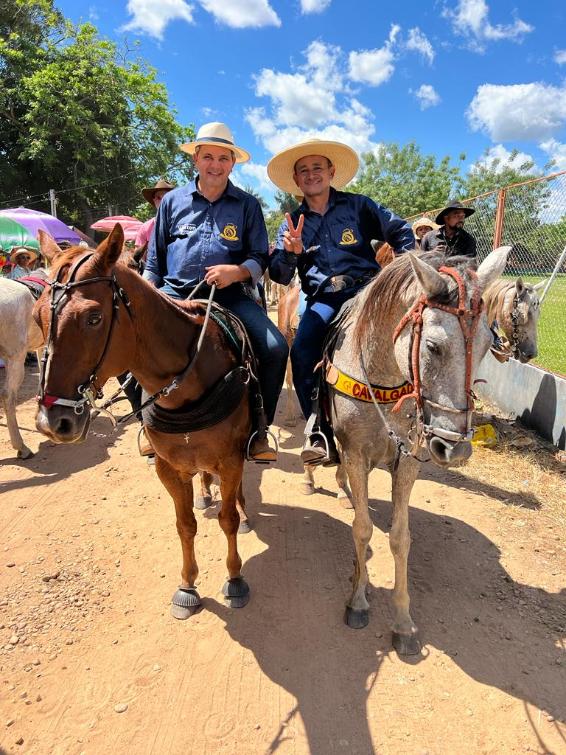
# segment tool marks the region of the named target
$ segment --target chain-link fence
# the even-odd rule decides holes
[[[463,204],[474,207],[476,212],[466,220],[465,228],[476,238],[479,262],[494,248],[503,245],[512,245],[504,275],[511,277],[521,276],[527,282],[547,281],[547,285],[538,293],[542,300],[538,332],[539,354],[535,361],[540,367],[566,376],[566,170],[552,175],[507,186],[498,190],[463,200]],[[433,220],[442,208],[425,212]]]

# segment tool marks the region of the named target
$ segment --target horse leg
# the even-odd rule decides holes
[[[193,510],[193,496],[192,475],[187,475],[186,480],[165,460],[156,455],[156,471],[161,481],[173,499],[176,512],[176,525],[181,543],[183,560],[181,574],[181,583],[172,598],[171,613],[177,619],[187,619],[197,611],[201,604],[200,597],[195,588],[195,583],[198,576],[198,568],[194,548],[194,540],[197,530],[197,523]]]
[[[392,635],[393,646],[399,655],[411,655],[420,653],[420,645],[417,628],[412,619],[409,612],[410,599],[408,589],[407,566],[410,545],[409,516],[408,506],[411,491],[418,474],[420,466],[418,462],[412,458],[406,457],[401,459],[396,470],[391,472],[392,478],[392,491],[393,513],[392,525],[389,538],[390,548],[394,558],[395,566],[395,582],[393,591],[394,619]]]
[[[252,528],[249,521],[245,508],[245,498],[243,494],[243,481],[241,481],[237,493],[236,502],[236,506],[240,519],[238,534],[246,534],[250,532]]]
[[[237,536],[240,520],[237,508],[236,501],[241,485],[243,470],[243,462],[238,464],[226,465],[220,475],[220,486],[222,503],[218,518],[221,527],[227,537],[228,550],[226,563],[228,571],[228,578],[222,589],[225,604],[233,608],[239,608],[245,606],[249,599],[249,588],[241,573],[241,560],[237,548]]]
[[[301,490],[304,495],[312,495],[314,492],[314,471],[312,465],[303,465],[304,472],[303,477],[301,484]]]
[[[200,488],[200,496],[198,494],[194,503],[194,508],[198,510],[204,510],[212,505],[212,501],[211,484],[213,480],[213,476],[210,472],[199,472]]]
[[[286,387],[286,405],[284,423],[287,426],[292,427],[296,427],[295,405],[293,384],[291,360],[289,358],[287,362],[285,383]],[[292,343],[292,338],[288,336],[287,341],[290,349]]]
[[[353,507],[351,499],[352,494],[348,484],[348,479],[345,466],[342,463],[337,466],[335,478],[338,488],[338,501],[344,509],[352,509]]]
[[[367,546],[371,538],[373,528],[368,509],[368,474],[367,465],[363,457],[351,461],[345,454],[344,461],[345,471],[349,479],[352,491],[352,500],[355,512],[352,528],[352,532],[356,553],[352,583],[352,595],[346,606],[345,619],[346,624],[352,628],[364,628],[369,622],[369,605],[366,595],[368,581],[367,564]]]
[[[17,452],[17,458],[26,459],[33,457],[33,453],[25,444],[23,440],[18,427],[16,413],[17,397],[18,391],[22,384],[25,372],[25,368],[26,348],[13,356],[6,360],[5,369],[5,383],[4,390],[0,396],[6,413],[6,419],[11,445]]]

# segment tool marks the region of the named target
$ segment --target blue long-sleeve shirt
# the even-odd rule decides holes
[[[410,226],[391,211],[376,203],[367,196],[338,191],[331,187],[328,208],[324,215],[311,211],[305,201],[291,215],[295,228],[300,215],[305,215],[302,235],[304,250],[300,255],[286,252],[283,243],[283,234],[288,228],[286,220],[281,224],[275,249],[269,260],[269,274],[273,281],[288,285],[297,268],[304,292],[312,296],[331,275],[349,275],[358,280],[377,273],[380,269],[370,242],[374,239],[388,242],[397,254],[415,248],[415,239]]]
[[[165,290],[184,299],[205,276],[207,267],[219,264],[243,265],[248,268],[254,285],[263,273],[268,263],[268,237],[261,208],[256,198],[228,182],[227,188],[218,200],[211,202],[198,191],[195,182],[168,192],[163,198],[156,219],[155,230],[149,245],[144,277]]]

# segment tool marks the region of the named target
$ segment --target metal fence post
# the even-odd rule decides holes
[[[493,244],[493,249],[498,248],[501,244],[505,211],[506,189],[504,188],[499,190],[497,198],[497,205],[495,222]]]

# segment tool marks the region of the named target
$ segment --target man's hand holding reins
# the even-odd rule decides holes
[[[205,282],[210,286],[216,284],[217,288],[225,288],[236,282],[242,282],[250,279],[251,275],[249,269],[242,265],[219,264],[212,266],[206,267]]]
[[[304,223],[304,215],[300,214],[296,228],[294,225],[290,213],[286,213],[285,217],[287,222],[288,228],[283,235],[283,244],[286,252],[300,255],[303,251],[302,231]]]

